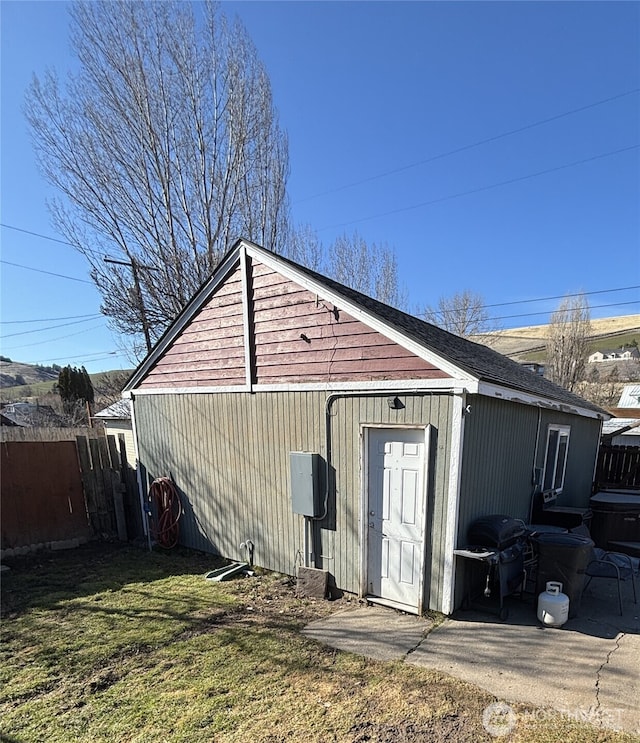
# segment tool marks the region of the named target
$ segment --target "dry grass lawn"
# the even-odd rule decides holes
[[[170,553],[150,553],[129,547],[90,545],[70,553],[45,553],[13,561],[12,570],[2,575],[3,612],[0,678],[0,739],[7,742],[127,741],[132,743],[285,741],[324,742],[404,741],[473,743],[494,740],[482,727],[482,711],[495,699],[477,688],[438,673],[401,663],[382,663],[330,649],[302,637],[299,631],[307,622],[335,610],[336,604],[296,599],[290,578],[268,573],[223,583],[205,582],[203,575],[217,565],[213,557],[181,550]],[[529,714],[503,742],[630,743],[632,737],[545,715]]]

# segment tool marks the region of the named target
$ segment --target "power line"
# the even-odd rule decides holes
[[[72,247],[77,250],[78,250],[77,246],[67,241],[40,233],[15,226],[4,223],[0,223],[0,227],[16,231],[43,239],[65,245]],[[105,257],[105,253],[101,251],[98,251],[85,247],[81,251],[94,254],[95,256]]]
[[[488,318],[490,321],[534,316],[541,315],[547,315],[552,313],[556,310],[550,310],[548,311],[543,311],[505,316],[494,317]],[[594,305],[589,309],[594,309],[632,305],[636,305],[640,304],[640,300],[634,300],[634,301],[606,304]]]
[[[640,288],[640,285],[612,289],[602,290],[598,290],[553,296],[536,299],[518,300],[510,302],[506,302],[482,305],[477,309],[483,309],[495,307],[508,306],[518,304],[531,303],[561,299],[607,293],[612,293],[636,289]],[[454,309],[453,311],[463,311]]]
[[[534,303],[576,297],[589,296],[598,294],[611,293],[640,289],[640,285],[631,286],[604,290],[596,290],[531,299],[479,305],[473,307],[477,310],[528,303]],[[450,315],[467,312],[467,308],[463,307],[458,308],[453,307],[444,311],[440,310],[434,310],[435,314],[444,315]],[[530,313],[533,314],[544,314],[542,313]]]
[[[84,315],[70,316],[50,318],[47,318],[24,320],[4,321],[0,320],[0,325],[17,324],[24,324],[40,322],[50,322],[66,320],[72,320],[85,318],[94,317],[94,315],[88,315]]]
[[[96,351],[93,353],[86,353],[79,356],[55,356],[49,359],[41,359],[32,363],[37,364],[45,364],[54,363],[62,358],[66,361],[74,361],[77,359],[89,359],[89,362],[100,361],[100,359],[105,359],[111,356],[117,356],[119,351]],[[100,358],[96,359],[92,357],[99,356]]]
[[[476,141],[442,153],[362,179],[299,199],[294,204],[301,203],[344,190],[427,164],[468,150],[555,121],[567,116],[575,114],[640,92],[640,87],[632,90],[591,103],[514,129]]]
[[[629,146],[547,169],[488,185],[412,205],[341,223],[326,226],[317,230],[318,232],[338,228],[393,215],[432,205],[461,197],[475,194],[548,174],[633,150],[639,148],[640,143]]]
[[[0,259],[0,263],[36,272],[79,282],[93,285],[93,282],[81,278],[64,275],[20,264]]]
[[[91,315],[84,319],[54,325],[31,330],[12,333],[0,336],[0,341],[10,337],[21,336],[23,335],[37,333],[68,326],[84,323],[97,318],[101,317],[100,313]]]
[[[78,332],[65,335],[54,338],[49,339],[7,348],[3,347],[3,351],[19,350],[23,348],[31,347],[36,345],[40,345],[51,342],[61,340],[72,337],[99,329],[103,329],[103,325],[96,325],[94,326]]]
[[[73,244],[67,241],[63,240],[25,229],[14,226],[4,223],[0,223],[0,227],[17,231],[22,233],[27,234],[51,241],[70,246],[75,247]]]

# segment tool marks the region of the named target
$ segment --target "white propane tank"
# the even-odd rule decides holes
[[[569,606],[569,600],[568,596],[562,593],[562,583],[554,581],[550,581],[546,583],[546,590],[540,594],[538,599],[537,616],[538,620],[546,626],[553,627],[560,627],[568,620]]]

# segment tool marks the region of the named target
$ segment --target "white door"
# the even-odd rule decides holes
[[[368,458],[367,563],[367,592],[371,595],[402,604],[417,610],[420,603],[419,599],[423,566],[423,552],[425,495],[425,431],[416,429],[373,429],[369,430]]]

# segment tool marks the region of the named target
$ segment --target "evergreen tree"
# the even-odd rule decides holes
[[[84,366],[79,369],[68,365],[60,371],[58,378],[57,391],[61,398],[65,412],[71,412],[79,402],[93,404],[94,400],[94,392],[91,380]]]

